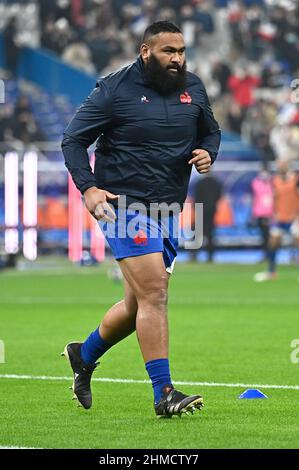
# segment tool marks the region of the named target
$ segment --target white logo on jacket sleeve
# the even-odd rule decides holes
[[[141,98],[141,102],[149,103],[149,101],[145,95],[144,94]]]

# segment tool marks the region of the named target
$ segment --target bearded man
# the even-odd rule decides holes
[[[177,234],[171,229],[166,234],[163,228],[166,218],[170,229],[175,225],[177,213],[165,214],[165,207],[174,204],[181,208],[186,197],[192,166],[200,173],[206,173],[216,158],[220,143],[220,128],[213,115],[204,86],[199,78],[186,70],[185,47],[183,35],[177,26],[167,21],[157,21],[149,26],[145,31],[140,49],[140,55],[134,63],[99,80],[96,87],[79,109],[65,131],[62,147],[67,167],[77,187],[83,195],[87,209],[98,221],[124,276],[124,299],[111,307],[103,317],[99,327],[83,342],[74,342],[66,345],[64,353],[69,360],[74,376],[73,389],[75,396],[85,409],[92,406],[91,377],[99,358],[114,345],[136,331],[141,352],[153,387],[155,412],[158,417],[169,417],[202,408],[203,402],[201,395],[187,395],[175,389],[172,383],[168,357],[168,335],[167,294],[169,277],[173,270],[178,244]],[[87,148],[97,139],[95,169],[93,174],[89,161]],[[138,231],[131,230],[137,204],[145,208],[140,220]],[[148,210],[152,204],[163,205],[163,213],[153,218]]]

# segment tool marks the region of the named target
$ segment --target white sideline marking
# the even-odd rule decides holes
[[[42,449],[40,448],[30,447],[26,447],[12,446],[0,446],[0,449]]]
[[[176,381],[174,381],[175,384],[180,385],[220,387],[241,388],[261,388],[278,389],[295,390],[299,390],[299,385],[280,385],[260,384],[228,383],[206,382],[177,381]],[[74,379],[71,377],[66,377],[62,376],[58,377],[52,376],[38,376],[24,375],[8,374],[0,375],[0,379],[8,379],[31,380],[37,380],[60,381],[71,381]],[[122,379],[108,378],[93,378],[92,380],[95,382],[122,383],[139,384],[149,384],[152,383],[148,380]]]

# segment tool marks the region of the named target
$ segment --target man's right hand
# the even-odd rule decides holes
[[[108,203],[109,200],[114,200],[119,198],[119,195],[115,195],[107,191],[99,189],[96,187],[92,187],[87,189],[84,193],[84,198],[86,207],[93,217],[99,220],[104,220],[108,222],[114,223],[116,219],[115,213],[112,207]]]

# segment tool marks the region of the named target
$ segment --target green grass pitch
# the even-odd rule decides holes
[[[7,271],[0,274],[0,338],[5,344],[5,363],[0,364],[0,446],[12,446],[46,448],[168,448],[172,449],[231,448],[299,448],[299,365],[291,362],[291,341],[299,336],[299,294],[298,273],[295,266],[281,267],[279,279],[269,283],[255,284],[252,279],[257,266],[187,265],[179,264],[171,280],[169,299],[170,346],[170,361],[173,381],[206,382],[206,385],[181,385],[176,387],[186,393],[199,393],[204,396],[205,408],[194,415],[168,420],[157,420],[154,415],[151,385],[146,383],[93,382],[94,406],[86,412],[71,401],[70,380],[50,380],[49,377],[70,377],[71,373],[67,361],[59,356],[65,344],[71,340],[83,340],[98,324],[107,308],[122,297],[122,285],[113,283],[107,276],[107,265],[89,268],[79,268],[66,265],[57,270],[49,269],[20,272]],[[93,377],[98,378],[148,380],[135,334],[107,352]],[[235,384],[268,384],[298,386],[294,389],[260,388],[270,398],[255,400],[239,400],[238,396],[246,388]],[[30,378],[4,378],[9,374]],[[213,382],[232,386],[212,386]],[[33,378],[45,375],[46,380]]]

